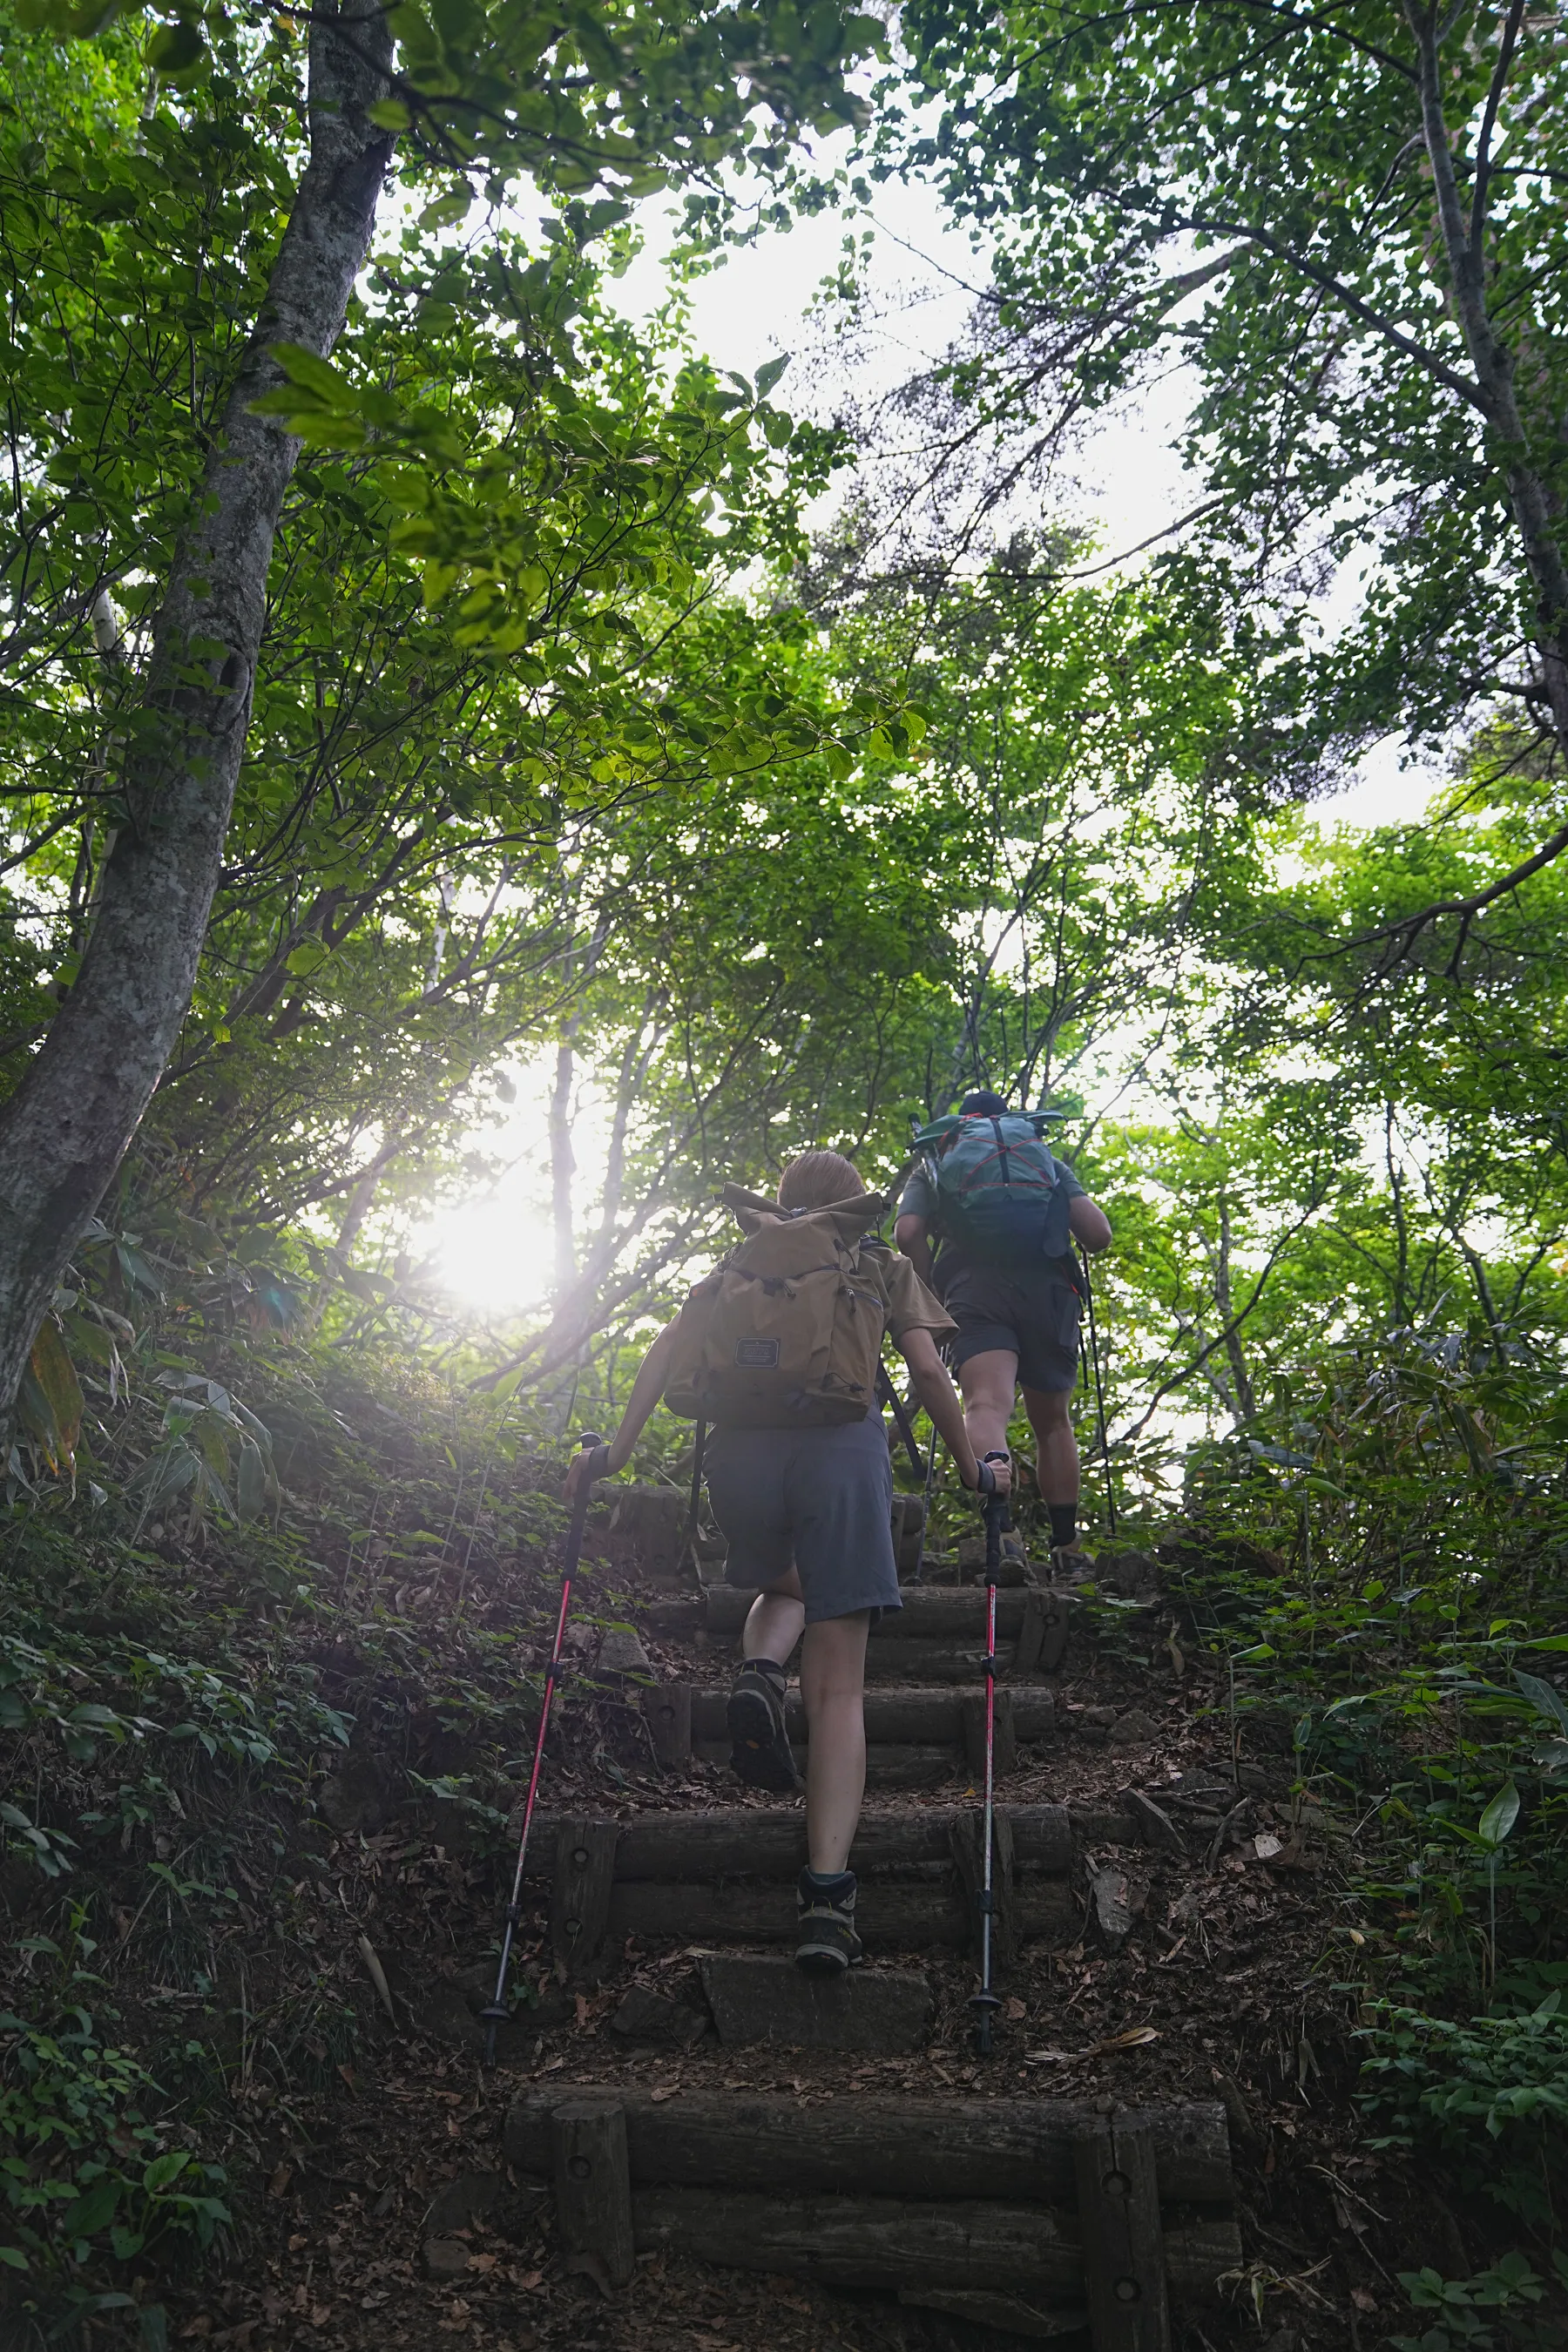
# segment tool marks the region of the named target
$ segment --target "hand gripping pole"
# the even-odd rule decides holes
[[[498,2025],[510,2020],[505,1998],[511,1949],[520,1917],[521,1896],[528,1846],[574,1579],[577,1572],[594,1482],[607,1464],[609,1450],[596,1433],[585,1433],[579,1442],[579,1454],[592,1449],[589,1464],[574,1498],[564,1558],[559,1611],[552,1654],[547,1668],[531,1776],[526,1795],[517,1861],[507,1913],[494,1998],[479,2014],[486,2022],[485,2064],[493,2064]]]

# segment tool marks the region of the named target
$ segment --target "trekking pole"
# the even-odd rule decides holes
[[[692,1554],[693,1563],[700,1583],[700,1567],[696,1547],[700,1519],[706,1438],[708,1428],[707,1421],[699,1419],[695,1426],[693,1458],[690,1486],[687,1541]]]
[[[925,1467],[914,1433],[912,1423],[903,1402],[900,1398],[885,1366],[879,1360],[877,1374],[877,1387],[881,1399],[891,1408],[899,1437],[905,1447],[915,1475],[921,1476]]]
[[[1000,1566],[1000,1539],[1008,1517],[1006,1497],[993,1493],[985,1507],[986,1653],[984,1657],[985,1694],[982,1887],[980,1897],[982,1958],[980,1991],[969,2002],[975,2013],[975,2048],[981,2055],[991,2055],[993,2020],[1002,2003],[992,1989],[994,1892],[993,1867],[994,1806],[994,1718],[997,1591]],[[1005,1452],[992,1452],[984,1458],[990,1463],[1007,1459]]]
[[[589,1465],[574,1500],[566,1545],[559,1612],[552,1654],[547,1668],[532,1767],[525,1800],[522,1824],[510,1898],[505,1917],[503,1942],[493,2000],[479,2015],[486,2022],[485,2064],[493,2064],[498,2025],[510,2020],[505,1998],[511,1948],[520,1919],[520,1904],[529,1839],[574,1582],[580,1559],[587,1513],[595,1475],[603,1474],[599,1455],[608,1459],[608,1448],[596,1433],[585,1433],[579,1441],[579,1454],[593,1448]]]
[[[1084,1279],[1089,1346],[1097,1407],[1100,1446],[1107,1496],[1109,1532],[1114,1537],[1117,1524],[1098,1344],[1093,1290],[1087,1257],[1079,1261]]]
[[[920,1542],[913,1580],[920,1583],[923,1579],[923,1566],[925,1551],[930,1532],[939,1433],[934,1421],[931,1425],[930,1445],[925,1467],[923,1516],[920,1534]]]

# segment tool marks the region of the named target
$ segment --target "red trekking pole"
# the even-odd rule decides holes
[[[595,1450],[574,1500],[564,1559],[559,1612],[552,1649],[546,1673],[532,1767],[526,1795],[520,1842],[493,2001],[479,2013],[487,2024],[485,2063],[493,2064],[498,2025],[510,2021],[505,1997],[512,1944],[520,1918],[520,1904],[529,1840],[559,1669],[574,1580],[578,1569],[593,1485],[607,1462],[609,1449],[595,1433],[584,1433],[578,1451]]]
[[[1002,2005],[992,1986],[994,1894],[993,1865],[994,1815],[994,1721],[997,1591],[1000,1566],[1000,1538],[1009,1519],[1005,1497],[993,1494],[985,1508],[987,1630],[985,1660],[985,1718],[983,1847],[983,1883],[980,1896],[982,1956],[981,1988],[969,2002],[975,2014],[976,2050],[979,2054],[991,2055],[994,2014]],[[1005,1452],[987,1453],[986,1464],[1007,1459]]]

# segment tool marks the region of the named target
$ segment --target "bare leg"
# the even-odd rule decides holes
[[[1017,1358],[1012,1350],[986,1350],[968,1358],[959,1368],[957,1379],[964,1404],[965,1429],[977,1458],[983,1459],[989,1451],[1006,1451],[1008,1423],[1013,1411]]]
[[[748,1614],[742,1632],[742,1654],[747,1660],[766,1658],[784,1666],[801,1637],[805,1623],[805,1605],[796,1571],[792,1568],[784,1578],[759,1593]]]
[[[1037,1444],[1037,1475],[1041,1497],[1047,1506],[1078,1505],[1080,1493],[1080,1473],[1079,1451],[1069,1412],[1070,1393],[1041,1391],[1025,1387],[1023,1402]]]
[[[809,1729],[806,1795],[806,1820],[809,1868],[821,1877],[845,1871],[862,1806],[866,1770],[864,1676],[869,1611],[819,1622],[805,1628],[800,1683]]]

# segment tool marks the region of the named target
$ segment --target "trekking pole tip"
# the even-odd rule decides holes
[[[974,2014],[975,2046],[979,2055],[993,2055],[993,2024],[994,2014],[1003,2006],[1000,1998],[989,1990],[984,1990],[971,1997],[969,2004]]]

